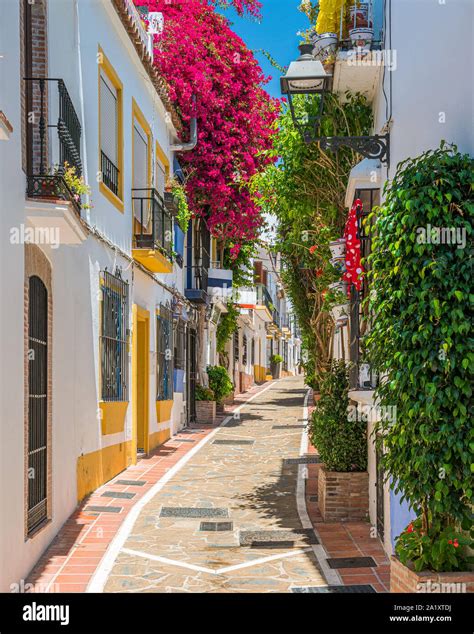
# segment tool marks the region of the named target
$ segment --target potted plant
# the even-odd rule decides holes
[[[196,401],[196,417],[198,422],[201,423],[214,424],[216,419],[216,402],[214,393],[211,389],[200,385],[196,385],[196,391],[195,395]]]
[[[354,4],[350,9],[349,15],[351,28],[349,30],[349,35],[353,47],[368,51],[370,50],[374,35],[371,12],[371,9],[368,3],[363,3],[359,2]]]
[[[311,42],[313,46],[313,56],[322,62],[332,59],[336,53],[338,41],[338,35],[334,32],[326,32],[321,34],[315,33],[311,38]]]
[[[324,521],[364,521],[368,515],[367,431],[367,423],[359,417],[348,416],[349,399],[348,395],[349,385],[348,368],[344,361],[333,361],[330,368],[321,380],[319,399],[316,403],[309,429],[312,444],[318,451],[323,464],[319,472],[318,481],[318,505]]]
[[[226,369],[222,366],[208,366],[206,370],[209,378],[209,386],[213,393],[219,409],[223,410],[224,406],[224,400],[232,394],[234,389],[233,385],[229,377]]]
[[[332,258],[340,258],[344,256],[346,248],[346,243],[344,238],[340,238],[330,242],[329,245],[329,250],[330,248]]]
[[[282,377],[281,376],[283,358],[282,356],[278,354],[273,354],[270,359],[271,363],[272,375],[274,379],[278,379]]]

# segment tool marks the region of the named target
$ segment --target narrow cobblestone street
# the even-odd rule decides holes
[[[321,585],[326,583],[312,548],[316,541],[314,530],[303,528],[298,512],[296,495],[298,464],[285,461],[298,458],[304,425],[302,418],[305,390],[302,378],[290,378],[276,383],[245,407],[214,434],[141,510],[133,527],[118,551],[111,572],[107,575],[107,564],[101,566],[96,577],[105,581],[104,590],[108,592],[126,591],[157,592],[286,592],[295,586]],[[94,582],[91,589],[98,589]]]

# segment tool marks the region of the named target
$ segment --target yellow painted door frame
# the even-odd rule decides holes
[[[143,448],[146,454],[149,449],[149,357],[150,325],[150,315],[149,311],[133,303],[132,312],[133,328],[132,351],[132,459],[134,464],[136,463],[139,436],[143,437]]]

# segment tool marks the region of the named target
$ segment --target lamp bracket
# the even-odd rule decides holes
[[[383,135],[361,136],[342,136],[306,138],[306,142],[316,141],[320,143],[321,149],[326,150],[336,151],[341,147],[349,147],[366,158],[373,159],[378,159],[383,163],[388,163],[390,156],[390,136],[388,132]]]

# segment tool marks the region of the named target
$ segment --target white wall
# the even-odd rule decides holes
[[[150,434],[157,430],[155,401],[156,383],[154,356],[156,346],[155,308],[163,301],[169,301],[171,295],[127,260],[91,235],[81,246],[41,247],[52,264],[53,320],[53,359],[52,440],[53,502],[52,521],[32,539],[24,541],[24,317],[24,245],[12,245],[9,240],[10,229],[26,222],[25,205],[25,176],[21,168],[20,49],[19,2],[2,3],[0,38],[5,56],[0,65],[0,106],[15,128],[10,141],[0,141],[0,281],[2,297],[7,299],[0,311],[0,422],[0,507],[8,510],[8,520],[0,524],[0,591],[9,591],[10,584],[24,578],[77,504],[76,464],[78,456],[131,438],[131,403],[128,408],[124,432],[102,437],[99,413],[99,272],[107,267],[113,273],[117,265],[123,269],[122,277],[130,282],[130,321],[132,302],[150,310]],[[131,103],[134,96],[162,147],[169,155],[170,131],[165,124],[162,107],[111,4],[86,0],[48,0],[49,76],[63,78],[83,127],[82,159],[92,192],[94,208],[89,216],[92,223],[121,249],[130,252],[132,228],[130,197],[131,181]],[[95,175],[98,170],[98,82],[96,57],[99,43],[124,83],[124,172],[125,213],[120,213],[99,191]],[[176,266],[174,273],[161,279],[183,290],[183,271]],[[173,408],[174,430],[181,414]]]
[[[436,149],[442,139],[457,144],[460,151],[470,153],[474,152],[474,104],[473,100],[474,24],[474,2],[470,0],[446,0],[443,4],[437,0],[392,0],[392,47],[396,53],[396,69],[392,72],[385,71],[385,92],[390,100],[390,75],[392,79],[392,111],[390,178],[394,175],[398,163],[408,157],[415,157],[428,149]],[[386,103],[380,88],[375,108],[376,116],[375,131],[379,131],[386,120]],[[384,167],[381,176],[386,177],[387,173]]]

